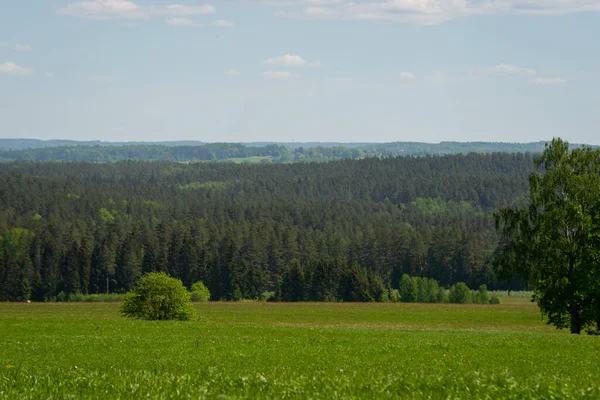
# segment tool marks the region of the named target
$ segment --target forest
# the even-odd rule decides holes
[[[163,271],[181,279],[188,288],[199,279],[206,283],[214,300],[254,299],[269,291],[279,293],[288,288],[287,300],[338,300],[346,298],[344,282],[355,278],[366,282],[375,300],[383,288],[397,288],[403,274],[436,279],[444,288],[461,281],[473,288],[485,283],[491,290],[508,288],[493,274],[492,259],[497,240],[492,214],[498,207],[523,204],[528,187],[528,176],[533,168],[533,157],[528,154],[490,153],[466,155],[378,158],[317,163],[269,164],[226,164],[128,161],[100,164],[82,162],[62,163],[15,162],[0,164],[0,300],[19,300],[29,296],[36,301],[51,299],[60,293],[123,293],[130,289],[144,272]],[[522,289],[520,281],[514,280],[509,288]]]
[[[45,141],[22,139],[0,139],[0,162],[21,161],[62,161],[115,162],[127,160],[150,161],[205,162],[241,162],[264,163],[313,162],[333,161],[343,159],[361,159],[373,157],[414,156],[448,155],[455,154],[507,152],[512,153],[541,153],[546,142],[524,143],[456,142],[426,143],[410,142],[376,143],[280,143],[267,142],[245,143],[207,143],[190,141],[149,143],[141,142],[83,142],[60,140]],[[575,149],[581,145],[571,145]]]

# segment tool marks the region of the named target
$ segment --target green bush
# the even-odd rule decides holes
[[[391,289],[389,292],[389,298],[391,302],[400,302],[400,294],[398,290],[399,289]]]
[[[500,299],[496,294],[492,294],[490,297],[489,305],[490,304],[500,304]]]
[[[412,278],[408,275],[404,274],[401,279],[399,285],[399,289],[401,301],[406,302],[417,302],[418,298],[418,288],[416,280]]]
[[[192,297],[180,280],[171,277],[165,273],[161,272],[152,272],[142,277],[132,291],[128,292],[121,306],[121,314],[126,317],[150,320],[189,320],[193,316],[194,311],[190,301]]]
[[[448,296],[449,303],[460,303],[458,304],[472,303],[472,298],[471,291],[466,284],[462,282],[458,282],[450,288]]]
[[[202,281],[197,281],[199,282],[194,283],[191,288],[191,300],[194,301],[207,301],[209,300],[211,295],[209,290],[204,284]]]
[[[69,302],[80,302],[84,301],[85,297],[81,292],[75,292],[69,294],[68,299]]]
[[[429,280],[428,278],[428,283],[426,289],[425,301],[430,303],[434,303],[438,302],[439,293],[440,289],[439,284],[435,279],[430,278]]]
[[[448,292],[445,288],[441,287],[439,287],[439,291],[438,291],[436,299],[438,303],[448,303],[449,301]]]
[[[63,291],[61,291],[56,295],[55,300],[57,302],[63,302],[68,301],[68,297],[70,296]]]
[[[474,303],[483,304],[488,304],[490,303],[490,299],[486,284],[482,284],[479,288],[474,294]]]

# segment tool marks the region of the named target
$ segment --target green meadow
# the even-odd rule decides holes
[[[600,398],[600,338],[586,335],[570,335],[545,324],[536,305],[514,298],[508,304],[482,306],[478,305],[380,303],[308,303],[220,302],[195,304],[197,317],[191,322],[126,320],[120,317],[118,303],[0,303],[0,399],[13,399],[158,398],[162,399],[269,398],[275,399],[418,398],[443,399]]]

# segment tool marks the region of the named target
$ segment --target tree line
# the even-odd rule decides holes
[[[157,143],[129,142],[120,144],[115,142],[38,141],[32,140],[0,139],[0,162],[19,161],[36,161],[40,162],[55,161],[71,162],[75,161],[100,162],[115,162],[127,160],[148,161],[207,162],[238,161],[272,163],[303,162],[319,162],[346,159],[360,159],[372,157],[417,156],[447,155],[456,154],[505,152],[512,153],[542,153],[545,142],[528,143],[442,142],[437,144],[409,142],[378,143],[374,144],[362,143],[298,143],[207,143],[186,141],[182,142],[161,142]]]

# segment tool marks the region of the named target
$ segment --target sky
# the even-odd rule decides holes
[[[232,0],[210,1],[184,0],[0,0],[0,138],[19,138],[127,141],[189,140],[242,142],[263,141],[297,142],[484,141],[523,142],[546,140],[559,136],[574,143],[600,144],[600,0],[323,0]]]

